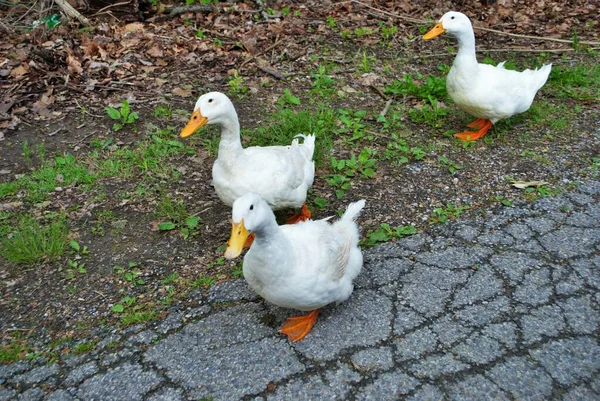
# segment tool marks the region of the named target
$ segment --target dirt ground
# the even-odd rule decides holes
[[[212,11],[182,14],[172,18],[155,7],[128,23],[116,12],[92,17],[94,30],[66,24],[50,30],[42,26],[27,32],[16,29],[0,47],[0,87],[3,93],[0,108],[0,182],[7,184],[36,173],[47,161],[70,153],[93,173],[101,170],[99,163],[126,149],[134,149],[151,142],[159,129],[164,140],[178,141],[177,135],[188,119],[197,96],[212,90],[228,93],[238,110],[245,144],[253,143],[257,128],[277,124],[282,108],[316,114],[323,108],[337,110],[332,149],[318,161],[315,182],[308,199],[315,219],[334,215],[351,201],[363,198],[368,202],[360,223],[365,241],[385,223],[393,227],[413,225],[419,232],[446,219],[483,214],[491,208],[505,207],[566,191],[578,182],[597,175],[600,140],[598,81],[562,82],[557,74],[538,94],[531,111],[498,124],[483,140],[465,145],[452,136],[472,120],[445,97],[438,102],[438,115],[425,115],[431,104],[415,95],[391,93],[384,88],[410,74],[418,85],[427,86],[427,76],[443,78],[452,62],[457,44],[449,36],[426,42],[420,37],[447,9],[466,12],[476,25],[526,37],[476,30],[479,59],[512,60],[519,70],[552,62],[556,71],[593,70],[598,64],[598,7],[592,1],[541,2],[505,1],[490,2],[444,1],[444,7],[426,9],[423,2],[264,2],[262,10],[253,2],[215,7]],[[33,200],[24,189],[0,197],[0,216],[6,224],[2,234],[10,237],[21,214],[31,214],[42,221],[61,212],[67,216],[69,236],[88,251],[69,248],[55,260],[22,265],[0,257],[0,329],[2,346],[22,345],[19,356],[73,352],[74,343],[93,342],[98,333],[138,323],[147,325],[170,309],[197,306],[199,292],[206,293],[212,283],[239,277],[241,261],[226,262],[220,257],[229,234],[230,209],[218,201],[210,182],[218,131],[209,128],[182,142],[186,151],[167,155],[161,168],[135,168],[131,174],[101,176],[88,186],[77,180],[63,186],[60,176],[43,201]],[[341,199],[328,181],[335,172],[329,158],[347,159],[368,147],[377,166],[372,179],[357,173]],[[156,227],[169,219],[159,213],[165,197],[182,203],[186,217],[199,217],[199,224],[188,237],[181,229],[161,230]],[[119,105],[125,98],[140,117],[117,132],[104,107]],[[521,190],[511,186],[511,180],[546,181],[540,189]],[[315,85],[326,76],[334,81],[326,90]],[[73,263],[85,263],[85,272],[73,271]],[[286,89],[298,99],[284,103]],[[408,145],[408,150],[391,148],[391,142]],[[575,40],[575,44],[546,39]],[[164,104],[170,112],[156,112]],[[43,142],[45,155],[36,151]],[[385,121],[378,116],[386,109]],[[124,313],[113,306],[124,305]]]

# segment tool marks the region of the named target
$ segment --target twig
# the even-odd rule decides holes
[[[280,80],[286,77],[273,70],[258,64],[255,66],[262,71],[271,75],[277,79]]]
[[[384,100],[388,101],[389,99],[389,97],[383,93],[380,89],[373,84],[371,84],[370,87],[373,90]]]
[[[113,4],[112,4],[102,8],[99,10],[94,14],[91,16],[96,16],[103,13],[106,10],[110,8],[122,5],[126,5],[132,2],[130,0],[122,2]]]
[[[67,16],[69,18],[74,18],[78,20],[82,25],[87,26],[91,25],[90,21],[82,15],[65,0],[53,0],[61,9]]]
[[[172,9],[169,14],[169,18],[173,18],[181,14],[189,12],[200,13],[208,13],[212,12],[217,11],[217,8],[212,6],[196,5],[186,6],[176,7]]]
[[[392,103],[393,99],[390,98],[386,103],[385,107],[384,108],[381,112],[380,114],[383,118],[386,115]]]
[[[493,29],[474,26],[473,28],[479,30],[486,31],[502,35],[505,35],[514,37],[556,42],[563,43],[573,44],[574,41],[565,39],[546,37],[510,33]],[[349,2],[357,4],[385,15],[419,24],[430,24],[432,21],[423,20],[405,16],[383,10],[377,8],[356,0],[349,0]],[[588,41],[577,41],[580,44],[595,46],[600,45],[600,42]]]
[[[85,136],[78,141],[74,142],[67,142],[65,143],[71,144],[75,146],[77,146],[81,144],[84,140],[97,133],[98,132],[94,131],[89,134]]]

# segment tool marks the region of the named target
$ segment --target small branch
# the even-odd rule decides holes
[[[172,9],[169,14],[169,18],[173,18],[177,16],[188,12],[201,13],[208,13],[212,12],[217,11],[217,8],[212,6],[196,5],[186,6],[176,7]]]
[[[271,75],[277,79],[280,80],[286,77],[273,70],[269,68],[262,66],[259,64],[257,64],[256,67],[260,70],[266,73]]]
[[[99,10],[91,16],[97,16],[104,13],[107,9],[122,5],[126,5],[132,2],[129,0],[127,1],[121,2],[109,5]]]
[[[392,103],[393,99],[388,99],[384,108],[381,112],[380,115],[383,117],[385,117]]]
[[[77,19],[81,24],[87,27],[91,25],[90,21],[82,15],[65,0],[53,0],[58,5],[68,18],[72,19],[73,18]]]
[[[389,97],[382,92],[379,88],[372,84],[371,83],[370,88],[374,91],[384,100],[388,101],[389,99]]]

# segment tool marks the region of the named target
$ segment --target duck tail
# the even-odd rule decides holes
[[[345,212],[342,216],[340,220],[341,221],[353,221],[357,218],[367,202],[363,199],[356,202],[349,204]]]
[[[551,71],[552,64],[548,64],[544,65],[540,68],[533,71],[532,70],[532,74],[534,77],[533,82],[534,88],[536,92],[545,84],[548,78]]]
[[[300,148],[303,155],[305,156],[306,160],[312,160],[313,158],[315,147],[315,135],[309,135],[299,134],[295,136],[292,145],[298,145],[298,138],[303,138],[303,142]]]

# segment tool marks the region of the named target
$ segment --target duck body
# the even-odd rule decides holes
[[[339,303],[348,299],[353,291],[353,281],[361,271],[363,263],[363,254],[358,246],[359,230],[355,220],[365,205],[364,200],[350,204],[341,218],[331,224],[327,219],[315,221],[310,220],[291,225],[278,226],[273,213],[266,202],[256,193],[248,193],[234,201],[232,217],[232,233],[225,255],[229,260],[238,256],[248,235],[255,234],[255,239],[243,260],[243,274],[250,287],[266,300],[278,306],[303,311],[313,311],[307,315],[290,318],[281,329],[292,341],[298,341],[308,333],[316,321],[319,309],[331,303]]]
[[[452,66],[447,76],[446,85],[448,93],[460,109],[474,116],[478,119],[467,126],[479,129],[475,131],[468,131],[455,135],[464,140],[474,140],[484,136],[488,129],[499,120],[508,118],[529,109],[537,92],[547,81],[551,68],[551,64],[545,65],[538,69],[519,72],[505,69],[503,62],[495,66],[478,63],[475,50],[475,39],[471,23],[466,15],[452,11],[447,13],[441,18],[436,26],[425,35],[423,39],[432,39],[445,32],[455,37],[458,42],[458,51]]]
[[[205,124],[215,124],[221,126],[221,136],[217,158],[213,165],[212,174],[214,188],[221,201],[230,207],[238,197],[248,192],[257,192],[274,210],[301,207],[306,199],[308,189],[312,186],[314,179],[314,167],[313,156],[315,148],[315,135],[298,135],[289,146],[248,147],[243,149],[240,138],[240,127],[236,111],[231,101],[224,93],[211,92],[201,96],[196,103],[191,119],[181,133],[182,138],[188,137]],[[298,137],[303,137],[303,142],[299,143]]]

